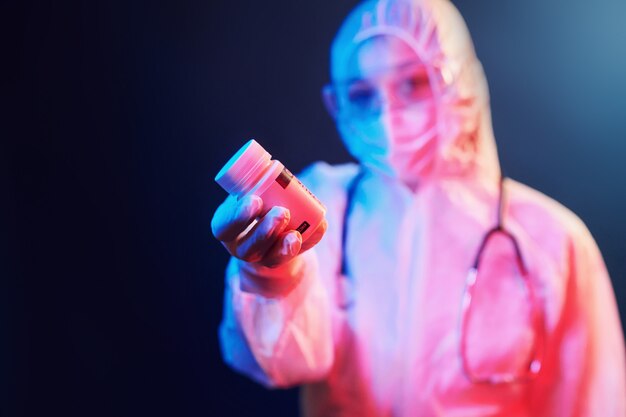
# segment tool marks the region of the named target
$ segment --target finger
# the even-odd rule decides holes
[[[234,251],[235,256],[243,260],[250,262],[257,262],[262,259],[263,255],[272,247],[280,235],[288,225],[290,218],[290,213],[288,209],[279,206],[275,206],[261,219],[253,226],[251,230],[244,235],[239,237],[236,242],[236,247]]]
[[[238,200],[234,196],[229,196],[217,209],[212,219],[211,224],[213,235],[219,240],[223,242],[229,242],[235,240],[261,212],[263,207],[263,200],[259,197],[254,195],[250,195]]]
[[[300,253],[302,245],[302,236],[297,230],[292,230],[281,234],[281,235],[259,263],[271,268],[276,267],[291,260]]]
[[[322,221],[308,239],[303,243],[299,253],[302,253],[308,250],[317,244],[321,240],[325,233],[328,227],[327,219],[323,219]]]

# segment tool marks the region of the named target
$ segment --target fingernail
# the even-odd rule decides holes
[[[281,248],[281,255],[283,256],[287,256],[291,254],[290,247],[290,240],[292,236],[291,232],[290,234],[287,234],[283,240]]]
[[[281,226],[285,226],[289,223],[290,217],[289,210],[283,207],[276,206],[272,209],[274,228]]]
[[[284,256],[288,255],[292,256],[296,255],[298,240],[299,240],[296,234],[294,233],[288,233],[283,242],[283,246],[282,251]]]
[[[287,216],[289,211],[288,209],[282,206],[280,206],[276,205],[278,206],[273,206],[271,211],[278,217],[282,217],[280,218]]]

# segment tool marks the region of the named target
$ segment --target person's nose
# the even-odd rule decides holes
[[[380,85],[379,92],[379,98],[381,102],[381,111],[384,113],[398,108],[401,104],[397,95],[394,90],[393,86],[388,84]]]

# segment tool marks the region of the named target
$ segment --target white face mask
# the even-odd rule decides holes
[[[398,109],[386,109],[379,114],[364,118],[354,118],[339,120],[337,125],[346,146],[351,154],[364,165],[400,179],[407,184],[414,184],[429,173],[435,159],[437,146],[437,127],[435,111],[435,104],[431,102],[425,102]]]

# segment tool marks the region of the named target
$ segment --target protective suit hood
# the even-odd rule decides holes
[[[345,20],[333,42],[331,50],[331,78],[334,83],[345,79],[346,62],[361,42],[377,35],[395,36],[409,44],[424,63],[440,66],[451,81],[449,94],[437,103],[437,116],[438,142],[431,178],[457,176],[470,177],[489,185],[496,184],[500,176],[500,171],[491,122],[488,87],[482,67],[477,57],[465,22],[452,3],[447,0],[375,0],[364,2],[357,6]],[[344,143],[356,159],[363,162],[364,157],[355,150],[354,139],[345,134],[340,127]]]

